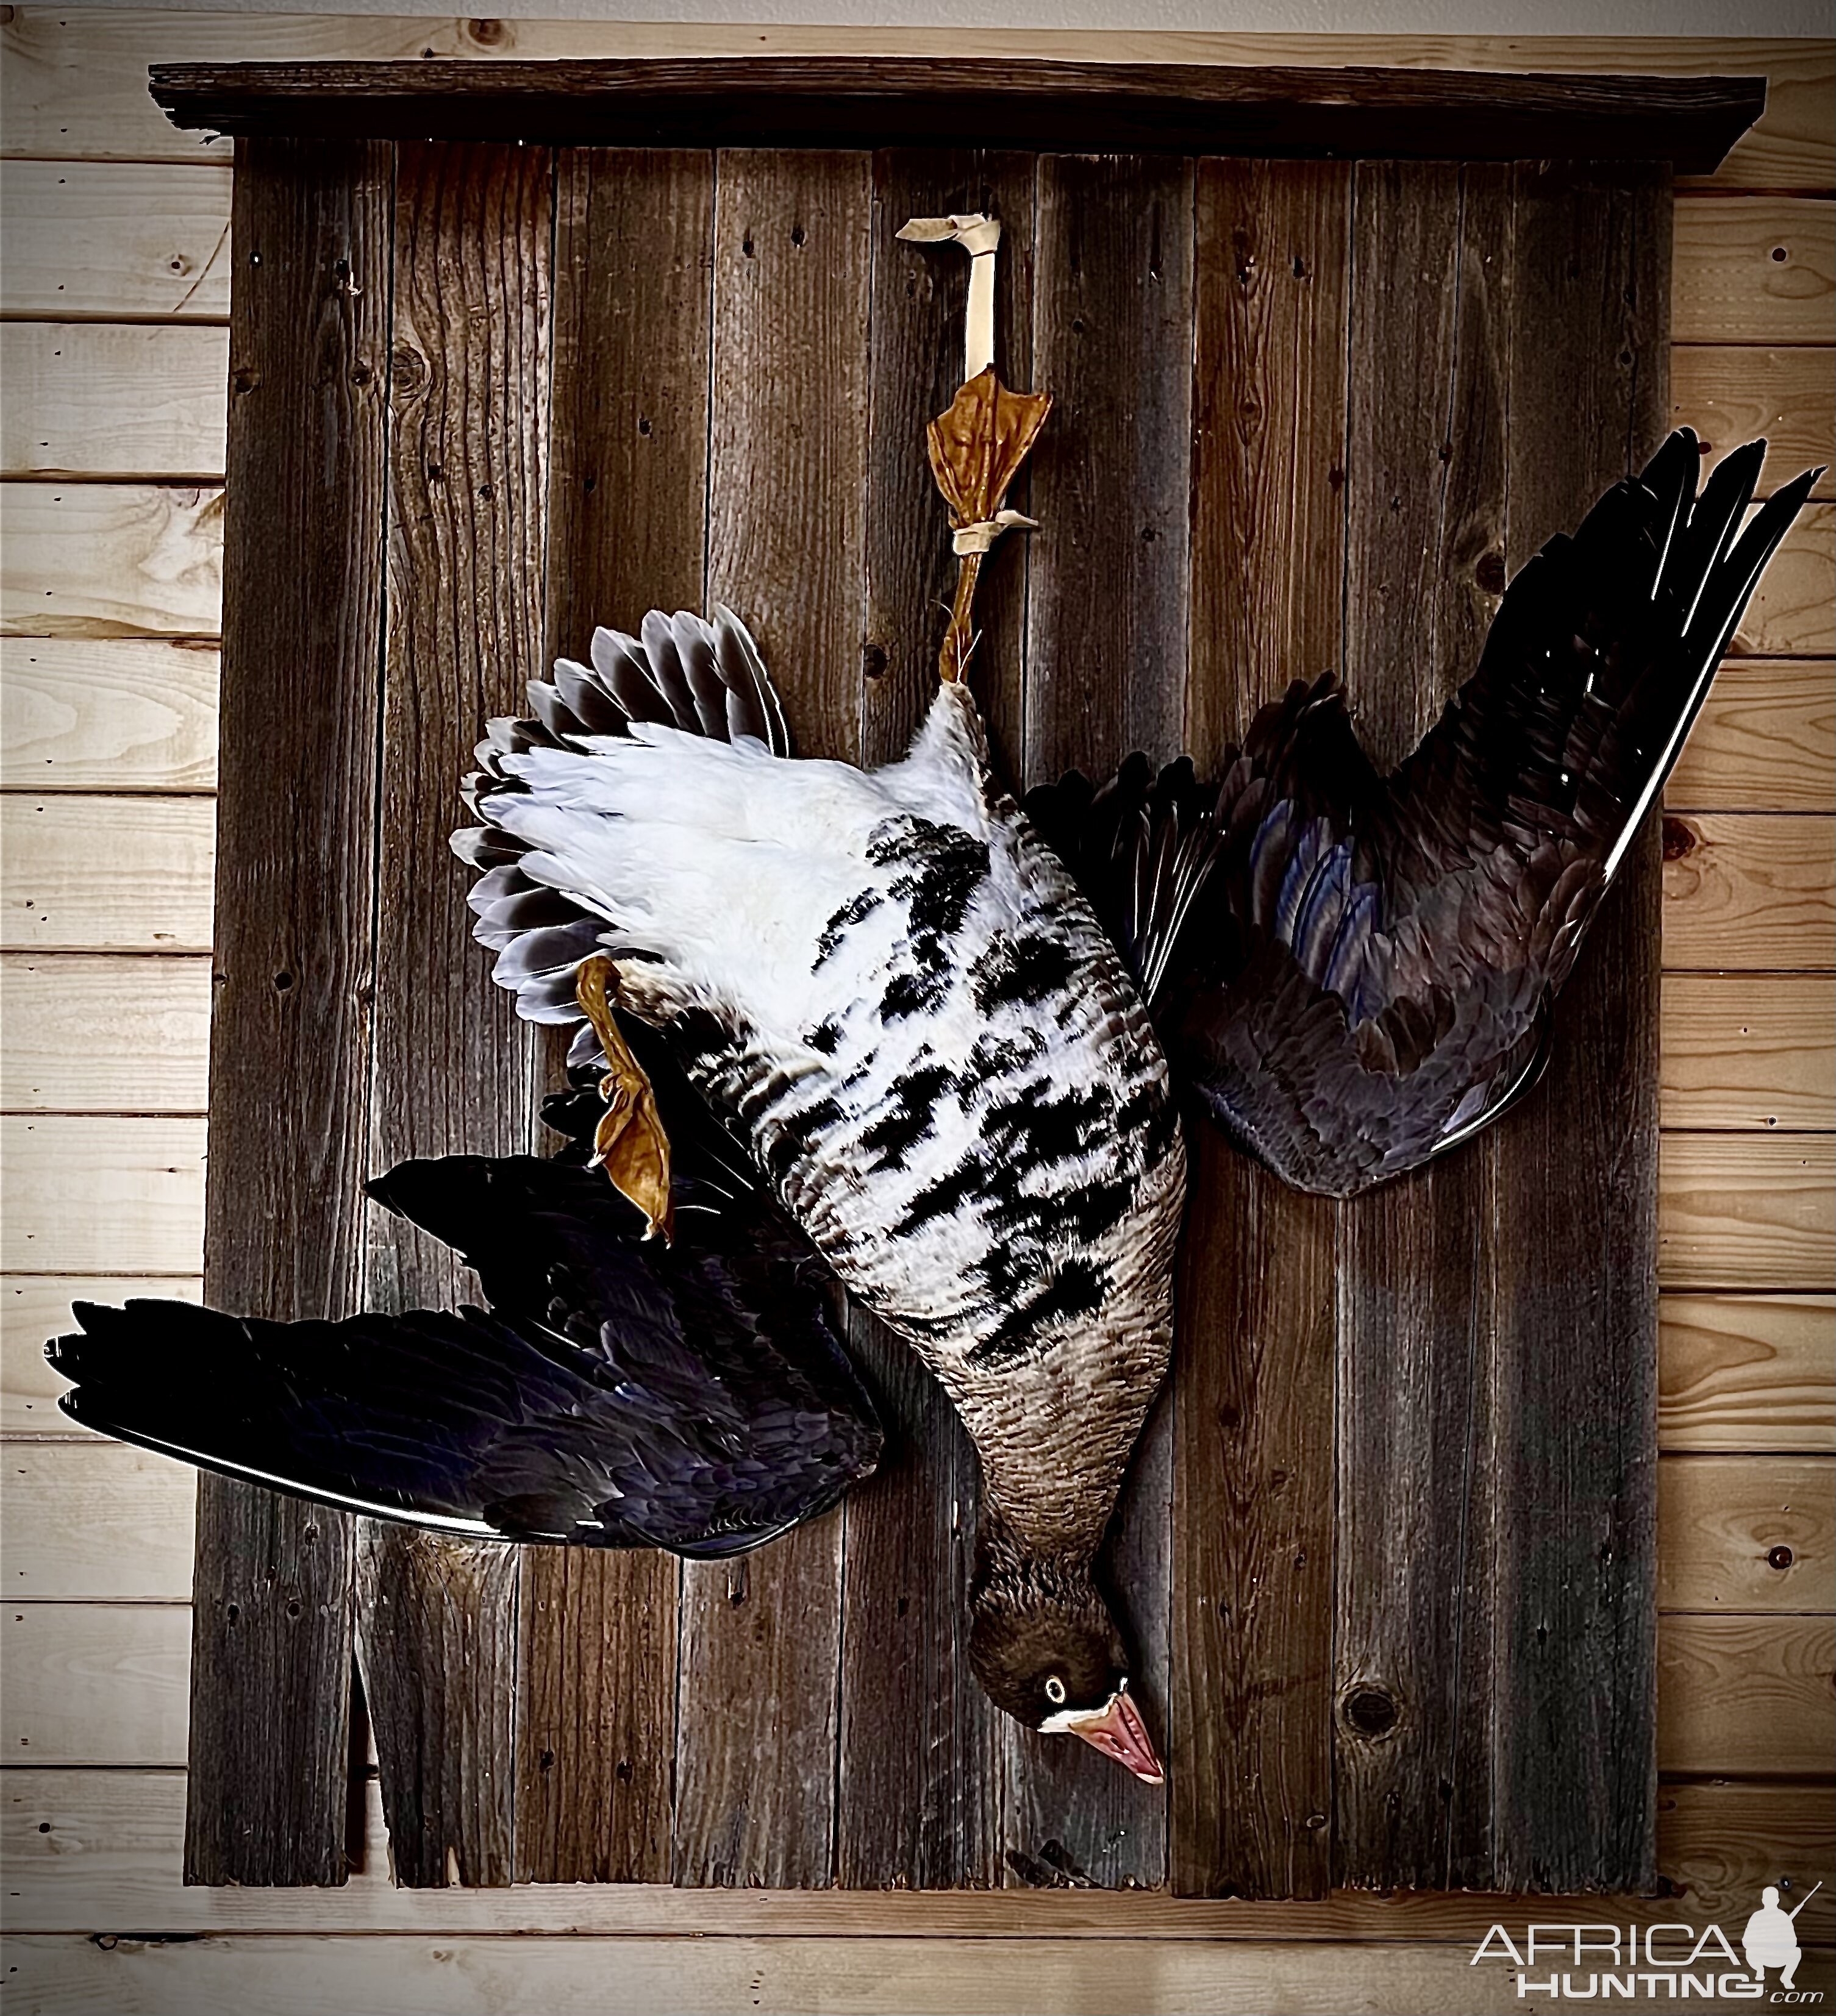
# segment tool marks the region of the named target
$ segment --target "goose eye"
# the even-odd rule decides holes
[[[1066,1700],[1066,1691],[1064,1683],[1057,1675],[1048,1676],[1045,1683],[1045,1693],[1048,1699],[1053,1705],[1062,1705]]]

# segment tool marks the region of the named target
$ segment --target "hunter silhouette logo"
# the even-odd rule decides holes
[[[1780,1907],[1779,1890],[1769,1885],[1762,1891],[1762,1906],[1751,1915],[1741,1937],[1744,1957],[1755,1977],[1762,1981],[1766,1969],[1782,1969],[1777,1986],[1788,1991],[1794,1989],[1801,1953],[1794,1921],[1821,1885],[1820,1879],[1789,1913]]]
[[[1665,2003],[1694,1998],[1801,2007],[1823,2003],[1822,1990],[1797,1987],[1796,1973],[1802,1956],[1794,1921],[1822,1886],[1820,1880],[1789,1912],[1780,1906],[1779,1888],[1767,1885],[1740,1936],[1740,1953],[1720,1925],[1675,1922],[1621,1927],[1607,1924],[1532,1923],[1514,1937],[1501,1923],[1492,1925],[1469,1963],[1502,1960],[1514,1967],[1517,1997],[1570,2000],[1621,2000]],[[1767,1985],[1768,1971],[1777,1973],[1776,1985]]]

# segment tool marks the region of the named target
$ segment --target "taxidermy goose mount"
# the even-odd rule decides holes
[[[370,1188],[470,1258],[491,1310],[273,1325],[163,1302],[77,1309],[83,1331],[51,1346],[74,1417],[111,1433],[279,1488],[455,1532],[716,1554],[756,1545],[828,1506],[874,1466],[880,1431],[824,1309],[828,1275],[904,1337],[943,1384],[977,1447],[985,1485],[970,1605],[972,1665],[991,1698],[1032,1728],[1079,1735],[1152,1783],[1161,1767],[1128,1687],[1128,1653],[1092,1565],[1170,1349],[1173,1266],[1185,1172],[1177,1091],[1291,1183],[1345,1196],[1455,1147],[1529,1089],[1547,1042],[1549,1010],[1639,824],[1656,801],[1748,597],[1815,477],[1787,484],[1742,529],[1763,445],[1728,455],[1697,498],[1697,445],[1682,432],[1512,582],[1475,673],[1408,763],[1385,779],[1368,765],[1330,677],[1263,711],[1215,783],[1135,757],[1100,787],[1073,776],[1016,805],[994,775],[966,670],[976,575],[990,545],[1019,519],[1003,502],[1048,402],[1001,387],[991,363],[992,221],[954,218],[907,228],[972,257],[967,382],[929,437],[961,565],[937,696],[907,755],[877,772],[791,757],[783,714],[754,643],[734,616],[651,615],[531,688],[532,718],[492,722],[468,791],[479,823],[455,842],[475,869],[477,931],[525,1017],[572,1028],[575,1088],[551,1112],[579,1146],[561,1157],[409,1163]]]

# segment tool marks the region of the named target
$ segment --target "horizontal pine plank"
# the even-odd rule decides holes
[[[1361,63],[1460,69],[1766,76],[1769,87],[1766,111],[1716,173],[1698,187],[1827,190],[1836,180],[1831,130],[1836,85],[1828,43],[1804,40],[1560,38],[1329,35],[1177,32],[1128,28],[1042,33],[1009,29],[752,26],[375,16],[368,19],[66,9],[16,6],[5,27],[4,148],[13,155],[194,162],[228,157],[227,144],[172,128],[146,93],[146,67],[153,62],[739,54],[1048,55],[1072,59],[1300,65]]]
[[[1769,444],[1758,491],[1766,496],[1802,470],[1822,464],[1826,470],[1812,495],[1826,501],[1836,494],[1836,355],[1826,347],[1793,347],[1771,350],[1749,346],[1676,344],[1671,351],[1672,420],[1695,428],[1706,454],[1714,457],[1748,440],[1763,436]]]
[[[0,326],[0,370],[9,393],[0,413],[0,475],[222,481],[224,469],[229,344],[227,329],[220,326],[15,322]]]
[[[211,789],[216,778],[218,652],[214,644],[172,639],[0,638],[0,781],[8,787],[40,790],[191,791]]]
[[[1836,1456],[1764,1456],[1672,1455],[1661,1456],[1658,1466],[1658,1599],[1661,1609],[1677,1611],[1816,1614],[1836,1609]],[[169,1485],[149,1485],[152,1504]],[[93,1451],[80,1447],[70,1453],[88,1457]]]
[[[1674,343],[1827,345],[1836,310],[1836,203],[1819,198],[1744,197],[1730,202],[1715,196],[1683,195],[1675,201],[1672,330]]]
[[[1128,1942],[837,1938],[518,1940],[460,1934],[434,1943],[405,1935],[352,1941],[295,1935],[166,1943],[23,1935],[9,1942],[9,1986],[33,2016],[371,2016],[383,2005],[395,2016],[500,2016],[504,2011],[539,2008],[548,2016],[602,2016],[609,2006],[663,2015],[743,2008],[761,2016],[846,2010],[857,2015],[1059,2016],[1066,2010],[1129,2010],[1145,2015],[1221,2009],[1281,2010],[1287,2016],[1482,2016],[1523,2008],[1508,1964],[1471,1967],[1469,1949],[1434,1946],[1364,1946],[1340,1964],[1302,1964],[1281,1943],[1180,1942],[1145,1957]]]
[[[1661,1136],[1659,1163],[1659,1276],[1662,1286],[1672,1290],[1724,1288],[1826,1292],[1836,1287],[1836,1136],[1669,1132]]]
[[[15,1765],[179,1766],[186,1762],[191,1617],[186,1605],[8,1603],[0,1612],[0,1751]]]
[[[0,311],[15,317],[220,320],[228,315],[230,262],[229,254],[230,171],[226,164],[132,167],[64,161],[15,163],[0,180],[0,223],[8,255],[0,272]]]
[[[0,1276],[0,1433],[7,1435],[63,1435],[77,1439],[93,1439],[92,1434],[58,1410],[57,1398],[68,1386],[46,1363],[43,1348],[47,1340],[72,1327],[70,1303],[77,1298],[117,1303],[141,1295],[193,1301],[200,1299],[202,1283],[195,1273],[188,1277],[114,1276]]]
[[[1828,815],[1694,813],[1665,816],[1663,916],[1663,964],[1670,970],[1710,970],[1762,972],[1828,970],[1836,964],[1836,819]]]
[[[0,487],[0,630],[13,637],[211,636],[220,627],[222,494],[219,488],[139,484],[72,484],[12,482]]]
[[[1823,976],[1771,975],[1760,981],[1740,974],[1672,973],[1663,981],[1660,1046],[1661,1118],[1667,1127],[1698,1129],[1836,1129],[1836,980]]]
[[[1827,1777],[1831,1769],[1831,1697],[1836,1673],[1836,1621],[1826,1617],[1665,1615],[1660,1618],[1658,1636],[1658,1764],[1662,1771],[1751,1777]]]
[[[398,1888],[388,1881],[380,1799],[373,1780],[367,1785],[364,1863],[337,1891],[187,1888],[181,1884],[185,1777],[178,1771],[48,1769],[8,1773],[0,1785],[0,1862],[11,1931],[89,1933],[128,1927],[179,1932],[299,1931],[602,1934],[895,1936],[922,1932],[988,1939],[1045,1935],[1059,1939],[1251,1939],[1477,1942],[1499,1908],[1484,1895],[1346,1893],[1311,1903],[1213,1901],[1080,1888],[973,1892],[692,1891],[655,1885],[529,1886],[493,1891]],[[1836,1856],[1836,1816],[1826,1791],[1798,1784],[1704,1781],[1665,1786],[1658,1798],[1658,1865],[1670,1888],[1661,1898],[1564,1901],[1576,1921],[1624,1924],[1668,1921],[1682,1909],[1698,1920],[1742,1920],[1766,1883],[1802,1895]],[[1836,1902],[1825,1886],[1798,1921],[1805,1942],[1827,1943],[1836,1935]]]
[[[1827,659],[1836,650],[1836,507],[1825,502],[1805,506],[1769,562],[1737,630],[1733,649],[1740,654],[1763,657],[1808,657]]]
[[[1667,809],[1827,812],[1836,808],[1836,664],[1828,661],[1730,658],[1722,666],[1665,790]]]
[[[0,1009],[5,1018],[5,1046],[0,1060],[0,1109],[13,1111],[201,1114],[206,1108],[211,967],[208,959],[9,953],[0,956]]]
[[[194,1273],[200,1265],[206,1123],[200,1118],[7,1115],[0,1118],[1,1267],[9,1272],[41,1273]]]
[[[211,947],[215,807],[209,798],[97,797],[10,794],[0,797],[0,843],[4,848],[3,896],[0,896],[0,942],[6,949],[207,952]]]
[[[5,1593],[9,1600],[51,1599],[69,1602],[189,1602],[197,1476],[183,1463],[99,1437],[58,1440],[14,1442],[1,1450],[7,1510]]]
[[[1828,1295],[1671,1294],[1660,1297],[1659,1446],[1666,1450],[1828,1452],[1836,1443],[1836,1298]]]

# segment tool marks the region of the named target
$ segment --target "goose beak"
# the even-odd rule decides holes
[[[1164,1772],[1143,1719],[1129,1694],[1125,1680],[1100,1710],[1066,1710],[1048,1718],[1041,1726],[1042,1733],[1073,1733],[1125,1767],[1145,1783],[1158,1786],[1164,1782]]]

